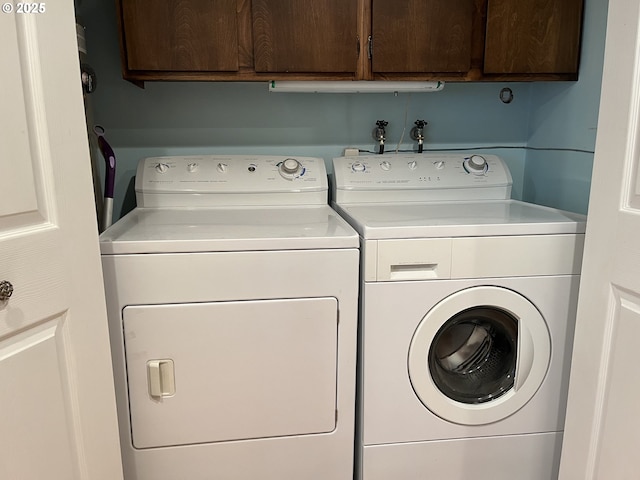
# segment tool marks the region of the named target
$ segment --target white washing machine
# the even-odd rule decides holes
[[[150,157],[139,162],[136,178],[137,207],[100,236],[125,477],[129,480],[219,480],[352,479],[353,463],[359,246],[357,233],[327,205],[327,179],[323,159],[303,157],[247,156]]]
[[[497,156],[429,153],[346,157],[333,159],[335,208],[360,232],[362,252],[357,477],[366,480],[410,480],[431,478],[453,480],[550,480],[557,477],[562,437],[585,223],[583,216],[510,199],[512,179],[504,162]]]

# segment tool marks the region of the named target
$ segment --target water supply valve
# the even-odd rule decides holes
[[[376,123],[376,127],[373,131],[373,136],[375,140],[379,142],[379,149],[378,153],[383,155],[384,151],[384,142],[386,139],[386,129],[385,129],[388,124],[388,122],[384,120],[378,120]]]
[[[427,122],[423,120],[416,120],[415,125],[412,129],[410,134],[412,139],[418,142],[418,153],[423,153],[424,135],[424,128],[427,124]]]

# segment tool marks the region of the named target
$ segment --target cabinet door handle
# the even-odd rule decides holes
[[[368,37],[368,46],[367,51],[368,55],[368,59],[372,59],[373,51],[373,44],[372,37],[370,34]]]

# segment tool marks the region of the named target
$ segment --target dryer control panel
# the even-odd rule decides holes
[[[473,154],[428,152],[421,154],[392,154],[338,157],[333,159],[335,192],[338,202],[351,201],[400,201],[498,199],[510,199],[512,179],[508,168],[500,157],[489,154]]]
[[[139,161],[135,182],[136,195],[138,206],[174,207],[181,206],[256,205],[272,205],[302,203],[327,204],[328,186],[324,159],[314,157],[249,155],[199,155],[194,156],[170,156],[145,158]],[[300,197],[297,201],[293,196]]]

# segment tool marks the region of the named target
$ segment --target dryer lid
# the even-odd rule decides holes
[[[214,252],[219,251],[295,250],[334,248],[357,248],[359,244],[357,233],[336,212],[326,205],[285,207],[168,208],[136,208],[100,235],[101,254],[105,255],[118,254]]]

